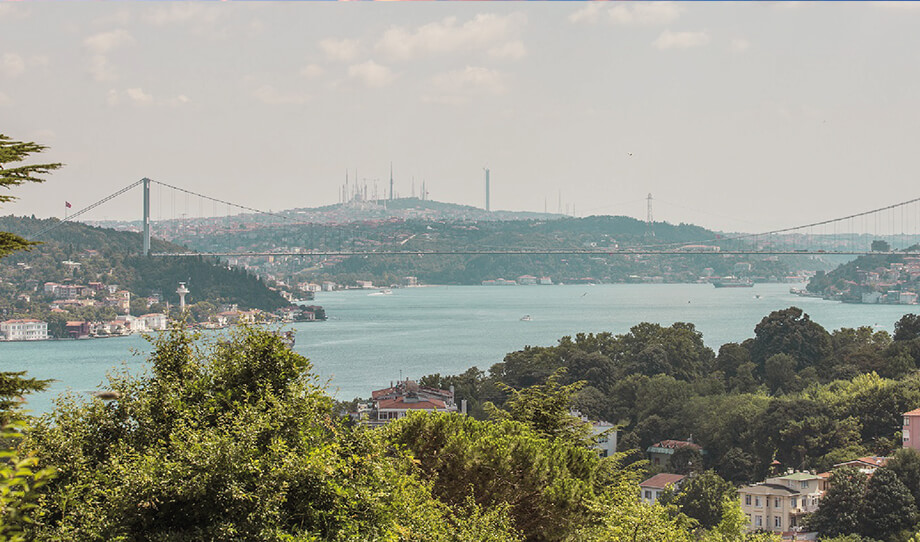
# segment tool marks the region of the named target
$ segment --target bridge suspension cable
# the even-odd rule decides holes
[[[143,180],[139,180],[97,201],[66,217],[53,225],[46,228],[35,234],[34,239],[37,240],[66,223],[86,213],[142,184]]]

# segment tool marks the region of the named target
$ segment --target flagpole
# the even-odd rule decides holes
[[[65,204],[64,221],[68,220],[67,219],[67,212],[68,206],[66,201],[65,200]]]

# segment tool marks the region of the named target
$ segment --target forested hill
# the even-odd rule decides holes
[[[769,280],[784,277],[789,271],[786,261],[737,257],[690,252],[666,257],[607,254],[617,248],[653,245],[679,247],[685,244],[717,244],[717,234],[700,226],[657,222],[649,229],[644,221],[622,216],[594,216],[551,220],[477,221],[394,220],[330,224],[300,224],[216,229],[203,236],[192,228],[176,232],[172,240],[201,252],[330,250],[426,252],[468,252],[498,250],[589,250],[598,253],[590,255],[519,255],[459,254],[430,257],[381,256],[341,258],[309,261],[299,257],[248,258],[245,262],[266,275],[273,275],[293,282],[330,280],[347,284],[356,280],[372,280],[376,283],[395,284],[405,276],[414,276],[428,284],[478,284],[483,280],[499,278],[514,279],[523,275],[548,276],[555,282],[585,281],[616,282],[646,279],[665,282],[695,282],[708,269],[718,276],[735,274],[735,263],[751,263],[750,276]]]
[[[234,303],[245,309],[273,310],[288,305],[286,301],[257,277],[241,270],[229,269],[214,259],[200,258],[168,258],[145,257],[141,255],[142,237],[139,233],[119,231],[76,223],[65,223],[42,238],[42,244],[0,260],[0,270],[3,280],[0,290],[5,303],[19,294],[32,292],[46,282],[62,282],[69,279],[75,283],[101,282],[105,284],[115,284],[137,296],[148,296],[155,293],[162,294],[164,302],[179,303],[175,291],[180,281],[187,283],[191,292],[187,298],[188,302]],[[39,232],[56,223],[56,219],[45,220],[22,217],[0,216],[0,231],[6,231],[31,239]],[[152,238],[152,251],[184,251],[183,247]],[[75,261],[79,266],[62,264]]]

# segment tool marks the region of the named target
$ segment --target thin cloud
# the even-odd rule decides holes
[[[100,55],[94,55],[90,58],[89,71],[95,81],[110,81],[117,78],[114,69],[109,62],[107,57],[104,55],[98,54]]]
[[[433,92],[423,97],[424,101],[449,105],[460,105],[470,102],[473,97],[487,95],[498,95],[507,92],[507,86],[503,74],[495,70],[482,67],[468,66],[464,69],[452,71],[440,74],[431,79]]]
[[[488,55],[493,58],[500,59],[505,59],[516,60],[524,57],[527,53],[526,48],[522,41],[514,41],[501,44],[488,50]]]
[[[420,57],[459,52],[499,50],[508,43],[520,42],[518,36],[526,21],[526,17],[520,14],[499,15],[493,14],[479,14],[460,25],[456,17],[449,17],[411,29],[403,27],[392,27],[387,30],[375,46],[376,50],[395,60],[408,60]],[[516,48],[521,52],[523,44]]]
[[[153,96],[147,93],[140,88],[128,88],[125,92],[128,98],[135,104],[144,106],[153,104],[154,100]]]
[[[660,50],[677,49],[685,49],[694,47],[703,46],[709,43],[710,38],[707,32],[672,32],[666,29],[652,44]]]
[[[264,85],[253,91],[253,96],[262,103],[269,105],[302,105],[306,103],[310,100],[310,96],[304,93],[290,92],[282,91],[271,85]]]
[[[351,78],[359,80],[369,87],[373,87],[377,88],[387,86],[396,78],[388,67],[378,64],[372,60],[360,64],[353,65],[348,68],[348,74]]]
[[[117,29],[111,31],[98,33],[88,37],[84,41],[84,45],[92,52],[98,54],[106,54],[114,50],[134,43],[134,39],[130,33],[123,29]]]
[[[20,55],[13,53],[4,53],[0,59],[0,74],[8,78],[12,78],[20,76],[25,72],[26,64],[25,60]]]
[[[305,66],[300,70],[300,74],[306,77],[313,78],[322,76],[326,72],[321,66],[314,64],[309,65]]]
[[[629,25],[646,26],[665,25],[675,22],[684,11],[683,7],[674,2],[663,1],[661,2],[642,2],[616,3],[611,6],[604,2],[591,2],[569,15],[568,20],[573,23],[594,24],[605,22],[616,25]]]
[[[751,44],[748,40],[741,38],[736,38],[731,41],[730,45],[730,49],[733,53],[740,54],[745,52],[749,49]]]
[[[573,23],[583,23],[594,24],[600,21],[604,10],[609,8],[607,5],[600,2],[586,2],[585,5],[568,16],[568,20]]]
[[[350,62],[357,58],[360,52],[360,41],[351,39],[340,39],[328,38],[319,42],[320,48],[326,56],[332,60],[346,62]]]
[[[146,20],[151,23],[158,26],[176,24],[200,23],[211,24],[215,22],[219,16],[218,10],[212,7],[195,2],[171,2],[171,3],[159,6],[151,10],[147,13]]]

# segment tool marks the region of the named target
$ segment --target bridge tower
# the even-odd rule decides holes
[[[654,237],[653,223],[652,200],[652,195],[650,192],[647,197],[647,214],[646,229],[647,227],[646,236]]]
[[[143,255],[148,257],[150,250],[150,179],[146,177],[142,179],[143,191]]]
[[[484,168],[485,174],[485,209],[487,212],[490,211],[490,171],[488,168]]]

